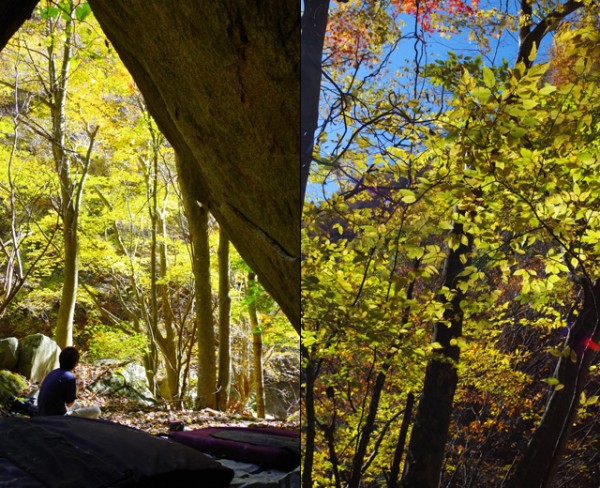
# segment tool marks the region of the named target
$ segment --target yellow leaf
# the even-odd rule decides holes
[[[528,58],[529,61],[532,62],[534,61],[537,55],[537,44],[534,42],[532,45],[532,47],[529,55]]]
[[[410,195],[407,194],[401,198],[401,200],[403,203],[410,204],[416,202],[416,198],[414,194],[410,194]]]
[[[486,67],[483,67],[483,79],[486,86],[491,89],[495,86],[495,77],[493,72],[490,68]]]

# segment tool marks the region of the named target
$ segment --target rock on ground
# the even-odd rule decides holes
[[[48,373],[59,366],[58,358],[61,350],[53,340],[42,334],[33,334],[20,340],[18,346],[18,360],[16,368],[16,372],[23,375],[31,381],[37,383],[41,382]]]
[[[8,338],[0,339],[0,369],[9,370],[14,370],[17,365],[17,360],[18,358],[17,353],[18,343],[18,339],[13,337]]]

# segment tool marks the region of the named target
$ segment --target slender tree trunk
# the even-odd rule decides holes
[[[218,367],[217,404],[218,409],[226,412],[229,400],[231,375],[231,355],[230,332],[231,300],[229,291],[230,287],[229,278],[229,240],[226,232],[221,226],[218,252],[219,274],[219,344]]]
[[[563,385],[560,389],[554,388],[548,400],[544,414],[513,474],[504,485],[505,488],[545,488],[550,486],[575,420],[581,394],[589,375],[589,368],[598,353],[588,347],[591,341],[597,343],[600,339],[600,280],[593,283],[584,278],[583,283],[583,301],[580,312],[570,330],[563,353],[556,366],[554,377]]]
[[[76,301],[77,297],[78,277],[78,253],[77,220],[72,209],[68,209],[68,211],[63,213],[63,241],[64,251],[63,274],[64,275],[63,282],[60,305],[57,318],[56,339],[57,344],[62,348],[73,345],[73,324]]]
[[[312,160],[316,129],[319,122],[319,101],[321,90],[321,75],[323,52],[323,46],[329,11],[329,0],[304,0],[304,12],[302,16],[302,28],[300,54],[301,63],[300,80],[301,91],[300,106],[300,202],[304,202]],[[306,417],[305,429],[303,441],[304,451],[302,470],[302,488],[312,488],[312,474],[314,458],[316,427],[314,391],[314,386],[316,371],[308,350],[304,349],[304,379],[305,383],[304,392],[304,409]]]
[[[304,384],[304,404],[305,418],[303,424],[303,433],[302,444],[304,451],[302,470],[302,488],[313,488],[312,475],[314,460],[316,429],[316,420],[314,390],[317,369],[307,348],[301,344],[302,357],[304,366],[303,370],[304,376],[303,380]]]
[[[188,220],[192,243],[192,268],[195,279],[195,287],[198,355],[198,386],[196,402],[196,409],[209,408],[216,408],[216,367],[215,336],[212,309],[212,291],[210,277],[210,257],[208,220],[209,216],[208,210],[196,200],[189,181],[183,178],[179,180],[185,212]],[[179,154],[177,160],[178,167],[182,164]]]
[[[256,300],[256,276],[252,271],[248,276],[248,309],[252,331],[253,343],[253,358],[254,386],[256,398],[256,413],[259,418],[265,418],[265,400],[264,385],[263,362],[263,354],[262,331],[258,319]]]
[[[240,344],[239,361],[236,361],[236,374],[235,383],[239,396],[239,407],[242,408],[247,404],[251,391],[252,382],[251,379],[251,373],[252,369],[250,357],[251,355],[251,345],[248,337],[251,336],[251,325],[249,328],[247,322],[242,319],[240,323],[240,327],[241,331],[239,336]]]
[[[57,46],[53,40],[48,47],[50,94],[52,98],[51,110],[52,122],[52,148],[54,160],[61,187],[61,212],[63,224],[64,252],[64,277],[56,328],[56,336],[57,344],[62,348],[73,345],[73,320],[77,295],[78,275],[78,237],[77,232],[78,218],[75,197],[75,186],[71,178],[71,169],[69,157],[66,153],[65,148],[66,129],[65,108],[69,74],[72,54],[73,17],[72,3],[70,15],[66,22],[60,70],[57,65],[55,50]],[[49,38],[54,39],[55,27],[49,19]]]
[[[160,307],[162,311],[164,335],[159,329],[155,335],[158,337],[158,344],[165,362],[165,367],[170,398],[175,406],[180,406],[180,363],[178,355],[177,340],[177,335],[174,322],[175,322],[169,294],[169,289],[168,284],[162,282],[157,286],[160,299]],[[167,236],[166,222],[163,215],[159,212],[159,224],[161,231],[161,238],[159,243],[160,271],[159,270],[161,280],[166,278],[168,269],[167,250],[166,240]]]
[[[463,313],[459,304],[465,295],[456,287],[460,280],[459,275],[465,268],[467,262],[465,258],[470,251],[473,240],[468,235],[468,245],[461,244],[456,250],[449,249],[446,259],[443,286],[456,292],[454,297],[445,309],[444,322],[434,324],[432,343],[439,343],[441,347],[429,362],[426,371],[423,392],[418,405],[406,459],[405,474],[402,484],[403,488],[438,488],[440,479],[453,404],[453,400],[458,380],[456,368],[460,354],[460,348],[451,341],[461,336],[462,332]],[[454,222],[452,232],[460,242],[464,234],[462,224]],[[464,263],[460,260],[463,256]],[[445,325],[447,320],[450,325]]]
[[[361,430],[358,445],[352,463],[350,478],[348,482],[348,488],[357,488],[360,486],[363,473],[364,460],[366,456],[369,443],[372,434],[375,428],[375,423],[378,409],[381,397],[387,377],[386,375],[389,367],[384,367],[384,371],[380,371],[377,375],[371,396],[365,420]]]
[[[204,206],[196,205],[193,218],[194,224],[189,226],[196,229],[193,233],[194,250],[195,290],[196,298],[198,357],[198,381],[197,408],[216,408],[216,368],[215,337],[212,310],[212,292],[210,278],[210,257],[208,237],[208,211]]]
[[[159,364],[159,357],[158,348],[154,340],[149,339],[148,344],[148,351],[144,353],[143,359],[143,363],[146,371],[146,377],[148,381],[150,391],[156,396],[158,392],[157,372]]]
[[[197,304],[197,315],[198,327],[197,331],[198,349],[198,385],[197,408],[216,408],[216,367],[215,338],[212,309],[212,291],[210,277],[210,262],[208,220],[209,214],[206,208],[198,205],[196,209],[196,215],[194,227],[198,227],[197,234],[194,238],[194,262]]]

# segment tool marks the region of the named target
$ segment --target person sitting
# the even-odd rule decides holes
[[[79,353],[76,348],[70,346],[62,350],[59,356],[59,368],[53,370],[45,377],[41,384],[37,399],[38,409],[38,415],[47,416],[71,414],[69,415],[93,418],[99,418],[100,410],[97,406],[89,407],[80,407],[75,404],[77,396],[77,387],[76,376],[73,372],[79,361]]]

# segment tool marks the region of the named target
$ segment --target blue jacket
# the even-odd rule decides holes
[[[75,401],[76,397],[76,378],[72,371],[59,368],[50,372],[44,379],[41,385],[38,397],[38,405],[39,415],[63,415],[67,412],[66,405]]]

